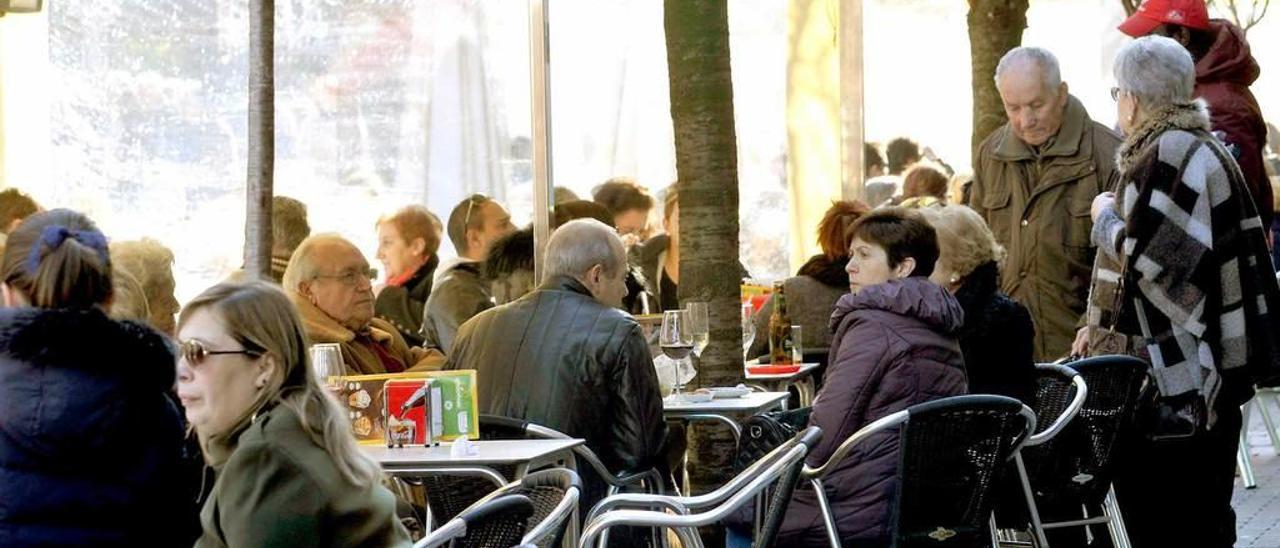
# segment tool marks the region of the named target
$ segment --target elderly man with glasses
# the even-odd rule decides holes
[[[319,234],[307,238],[296,249],[283,275],[283,286],[298,309],[312,343],[338,343],[341,347],[344,363],[349,374],[370,374],[439,369],[444,357],[437,353],[409,347],[393,325],[374,317],[374,300],[372,290],[373,271],[360,251],[350,242],[335,234]]]
[[[447,221],[446,231],[459,256],[444,263],[437,271],[433,289],[425,305],[422,333],[425,347],[448,354],[459,326],[477,314],[494,306],[489,284],[481,275],[480,265],[487,257],[492,244],[500,238],[515,231],[509,214],[501,204],[485,196],[477,194],[469,197],[454,207]]]

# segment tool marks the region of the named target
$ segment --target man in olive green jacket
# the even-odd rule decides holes
[[[1121,139],[1106,127],[1092,121],[1080,101],[1069,94],[1067,84],[1062,82],[1056,57],[1041,48],[1023,47],[1012,50],[999,63],[995,78],[1009,122],[992,133],[979,147],[969,205],[983,216],[1008,254],[1001,268],[1002,290],[1029,308],[1036,330],[1035,359],[1047,362],[1067,355],[1086,307],[1095,252],[1090,243],[1090,206],[1095,196],[1114,187],[1115,153]]]

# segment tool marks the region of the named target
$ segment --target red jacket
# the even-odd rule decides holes
[[[1195,94],[1208,102],[1213,130],[1225,133],[1225,140],[1239,149],[1238,163],[1249,187],[1265,226],[1269,227],[1273,218],[1272,193],[1263,163],[1263,155],[1267,134],[1260,107],[1248,87],[1259,77],[1260,67],[1251,54],[1250,47],[1242,30],[1228,21],[1216,19],[1210,21],[1210,31],[1217,35],[1209,52],[1196,63],[1196,79]]]

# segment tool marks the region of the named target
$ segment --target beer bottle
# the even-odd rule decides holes
[[[787,303],[782,280],[773,284],[773,307],[769,322],[769,337],[770,363],[776,365],[788,365],[793,363],[793,348],[791,322],[787,310]]]

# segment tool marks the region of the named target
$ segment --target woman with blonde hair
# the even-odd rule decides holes
[[[360,452],[346,417],[317,381],[309,366],[308,343],[299,315],[281,289],[262,281],[242,284],[222,284],[206,290],[183,309],[179,321],[178,392],[209,464],[218,470],[218,480],[200,515],[204,532],[197,547],[278,546],[409,546],[408,534],[395,517],[393,495],[379,483],[379,466]]]
[[[978,213],[964,205],[949,205],[941,208],[921,210],[937,233],[941,253],[931,279],[952,293],[964,308],[964,322],[958,336],[965,361],[970,393],[1006,395],[1030,404],[1035,373],[1033,357],[1034,326],[1027,309],[999,290],[999,265],[1006,253],[996,241],[991,231]]]

